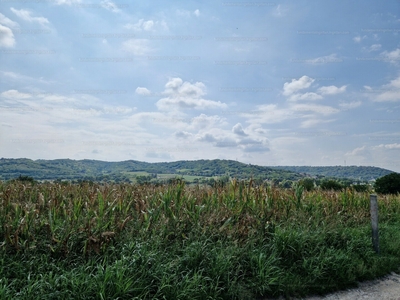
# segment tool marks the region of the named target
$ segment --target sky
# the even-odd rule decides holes
[[[91,159],[109,161],[135,160],[153,162],[206,159],[228,159],[264,166],[294,165],[321,166],[355,165],[380,167],[400,172],[400,1],[339,0],[269,1],[109,1],[89,2],[85,0],[0,0],[0,157],[40,159]]]

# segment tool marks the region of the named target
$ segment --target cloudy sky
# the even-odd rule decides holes
[[[0,4],[0,157],[10,158],[53,159],[62,158],[119,161],[131,159],[150,162],[203,159],[231,159],[264,166],[285,165],[356,165],[377,166],[400,172],[400,1],[349,1],[345,0],[253,2],[237,1],[109,1],[89,2],[82,0],[2,0]]]

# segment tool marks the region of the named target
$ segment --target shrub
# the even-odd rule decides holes
[[[342,189],[343,187],[340,183],[334,180],[330,179],[331,180],[326,180],[321,183],[321,189],[326,190],[333,190],[337,191]]]
[[[377,193],[386,194],[395,194],[400,193],[400,174],[398,173],[392,173],[385,176],[378,178],[375,183],[375,190]]]

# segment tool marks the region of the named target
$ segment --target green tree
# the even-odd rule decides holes
[[[321,189],[326,190],[333,190],[337,191],[342,189],[343,187],[340,183],[335,180],[331,179],[329,179],[321,182],[321,186],[320,184]]]
[[[305,190],[310,191],[314,189],[314,180],[311,178],[304,178],[299,181],[299,185],[302,185],[303,186]]]
[[[375,190],[377,193],[386,194],[395,194],[400,193],[400,174],[398,173],[392,173],[385,176],[378,178],[375,183]]]

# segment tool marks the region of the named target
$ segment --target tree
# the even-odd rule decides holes
[[[331,179],[326,180],[322,181],[321,186],[320,184],[321,189],[326,190],[333,190],[337,191],[342,189],[343,187],[340,183],[335,180]]]
[[[34,182],[35,184],[35,181],[33,177],[28,176],[24,175],[20,175],[19,177],[14,179],[13,181],[18,181],[28,183],[28,182],[33,184]]]
[[[311,178],[304,178],[299,181],[299,185],[302,185],[303,186],[305,190],[310,191],[314,189],[314,180]]]
[[[377,193],[386,194],[395,194],[400,193],[400,174],[398,173],[392,173],[385,176],[378,178],[375,183],[375,190]]]

